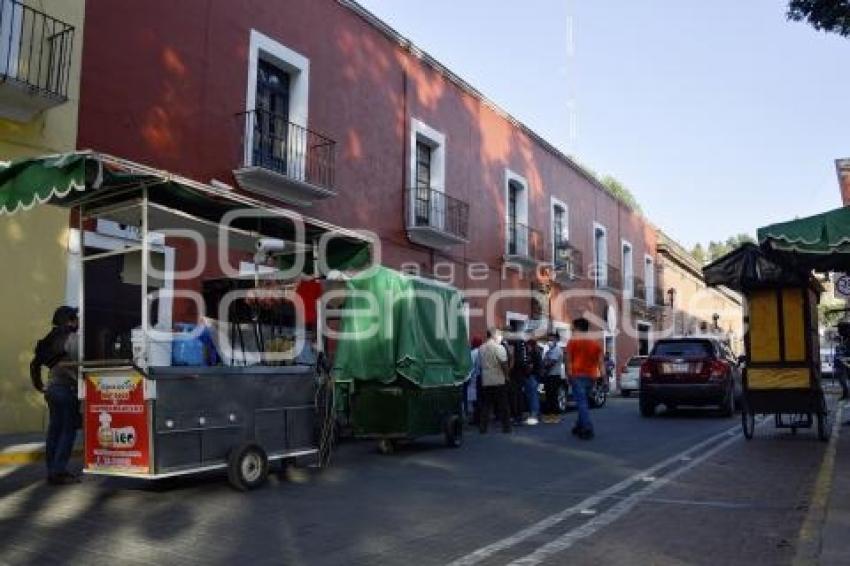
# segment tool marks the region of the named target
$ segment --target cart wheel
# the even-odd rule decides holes
[[[818,436],[819,440],[824,441],[828,441],[831,435],[831,430],[829,426],[829,418],[827,413],[823,412],[817,414],[817,428]]]
[[[445,418],[443,427],[444,431],[445,442],[448,447],[458,448],[463,444],[463,427],[461,419],[458,415],[451,415]]]
[[[377,450],[378,448],[379,453],[386,455],[392,454],[395,449],[395,444],[392,439],[387,438],[383,438],[378,441]]]
[[[251,444],[244,444],[232,450],[228,459],[228,480],[235,489],[242,491],[254,489],[262,485],[267,479],[269,467],[267,455],[259,446]]]
[[[742,426],[744,437],[748,440],[752,440],[754,433],[755,423],[754,414],[745,409],[741,412],[742,418]]]

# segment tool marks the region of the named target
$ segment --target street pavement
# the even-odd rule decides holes
[[[379,564],[488,564],[790,564],[827,445],[817,441],[812,431],[775,431],[771,420],[762,423],[753,442],[740,438],[740,418],[722,418],[711,411],[683,410],[649,419],[639,417],[636,400],[613,398],[606,407],[592,412],[598,437],[588,443],[571,437],[572,414],[561,424],[518,428],[514,434],[502,435],[495,426],[487,436],[468,428],[462,449],[443,448],[439,438],[423,439],[386,456],[376,453],[374,442],[345,442],[338,448],[329,469],[302,468],[272,477],[266,487],[246,494],[233,491],[219,473],[155,484],[91,477],[72,487],[46,486],[37,465],[0,468],[0,564],[297,564],[340,565]]]

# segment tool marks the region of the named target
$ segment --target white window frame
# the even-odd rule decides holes
[[[416,161],[417,157],[416,150],[417,142],[423,142],[432,148],[431,161],[430,189],[445,194],[446,150],[446,138],[444,134],[415,118],[411,118],[410,125],[409,156],[409,168],[408,185],[411,189],[416,186]],[[442,203],[443,214],[438,213],[441,203],[437,203],[435,199],[431,199],[431,227],[442,229],[445,223],[445,203]],[[410,189],[408,197],[410,201],[408,222],[410,226],[415,226],[415,192]]]
[[[306,129],[308,125],[309,79],[310,62],[308,58],[252,28],[250,34],[248,61],[248,73],[245,111],[250,112],[256,110],[256,96],[258,66],[261,59],[277,66],[290,75],[289,104],[289,121]],[[253,131],[246,122],[245,127],[246,142],[243,153],[244,165],[249,167],[252,163]]]
[[[506,323],[509,328],[512,321],[518,321],[523,323],[523,328],[529,319],[529,315],[512,311],[506,311],[505,317]]]
[[[644,268],[645,290],[645,300],[648,305],[654,305],[655,289],[656,284],[655,277],[655,259],[649,254],[644,254]]]
[[[621,265],[623,281],[623,293],[626,298],[631,298],[634,293],[634,248],[630,241],[623,239],[621,241]],[[629,252],[629,259],[627,263],[626,252],[627,248]]]
[[[505,245],[504,244],[505,253],[508,254],[509,248],[509,193],[511,184],[514,183],[521,187],[521,197],[517,203],[517,223],[528,226],[528,218],[529,186],[526,178],[510,169],[506,168],[505,173],[504,185],[505,223],[504,235]],[[526,238],[525,249],[521,249],[517,248],[517,255],[528,255],[528,238]]]
[[[608,279],[608,257],[609,253],[608,246],[608,232],[607,227],[595,221],[593,224],[591,241],[593,246],[594,272],[596,276],[594,279],[594,283],[597,288],[606,286]],[[603,244],[604,262],[600,264],[599,251],[597,248],[597,240],[596,235],[599,230],[603,233]],[[600,265],[602,266],[600,271]]]
[[[552,240],[551,244],[552,258],[553,266],[556,262],[556,254],[554,232],[555,222],[554,224],[556,206],[563,210],[564,220],[561,236],[564,240],[569,241],[569,209],[565,202],[551,195],[550,200],[550,228],[549,233]]]
[[[639,352],[640,344],[639,346],[640,338],[640,327],[644,326],[648,329],[646,334],[647,340],[647,354],[652,351],[653,343],[653,323],[638,318],[635,322],[635,327],[638,331],[637,335],[638,345],[638,355],[642,355]]]

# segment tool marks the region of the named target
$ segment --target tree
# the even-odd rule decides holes
[[[726,241],[710,241],[705,249],[700,243],[697,243],[691,251],[691,255],[699,262],[703,264],[713,261],[736,249],[745,243],[755,243],[755,239],[748,234],[743,233],[727,238]]]
[[[615,196],[637,212],[643,212],[637,200],[631,191],[618,180],[611,175],[607,175],[599,181]]]
[[[706,252],[701,243],[697,243],[691,250],[691,255],[696,259],[699,264],[703,265],[707,263],[707,259]]]
[[[817,30],[835,33],[846,37],[850,36],[850,0],[790,0],[787,15],[788,19],[794,21],[806,21]]]

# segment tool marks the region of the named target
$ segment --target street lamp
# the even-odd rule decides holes
[[[674,307],[676,294],[677,292],[675,288],[672,287],[667,290],[668,300],[668,306],[672,308]]]
[[[716,313],[712,314],[712,318],[714,325],[715,330],[719,330],[719,327],[718,322],[720,318],[720,315]]]

